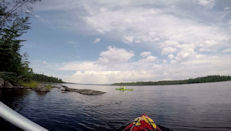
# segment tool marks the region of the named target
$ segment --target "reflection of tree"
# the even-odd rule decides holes
[[[26,89],[0,89],[0,101],[1,101],[8,106],[13,109],[15,109],[20,110],[23,105],[23,103],[20,103],[30,91]],[[1,118],[0,119],[0,129],[3,131],[11,130],[16,131],[21,130],[19,129],[8,122],[6,121]]]
[[[46,92],[37,92],[35,93],[39,96],[44,96],[48,93]]]
[[[18,102],[21,101],[23,98],[24,100],[24,97],[30,92],[26,89],[1,89],[0,92],[0,101],[1,101],[8,106],[13,109],[16,109],[17,105],[18,107],[20,103]]]

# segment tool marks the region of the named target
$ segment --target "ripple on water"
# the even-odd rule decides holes
[[[0,99],[2,101],[23,115],[35,122],[51,130],[113,130],[125,125],[141,114],[146,113],[158,124],[169,127],[176,130],[182,131],[189,130],[193,131],[208,130],[220,130],[227,131],[231,130],[230,120],[231,122],[231,82],[220,82],[222,83],[199,84],[185,85],[161,86],[129,87],[135,90],[132,92],[120,92],[115,90],[116,86],[106,86],[102,87],[102,91],[106,91],[108,93],[98,96],[88,96],[75,93],[61,93],[59,89],[54,89],[50,92],[46,94],[38,94],[32,91],[26,91],[22,92],[18,91],[11,91],[1,92]],[[92,85],[86,87],[91,89],[101,89],[101,87]],[[71,85],[77,88],[86,88],[84,85]]]

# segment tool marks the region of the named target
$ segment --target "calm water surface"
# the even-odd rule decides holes
[[[50,130],[112,130],[116,129],[144,113],[148,115],[158,124],[168,127],[177,131],[183,131],[187,130],[192,131],[208,130],[223,131],[231,131],[231,82],[220,82],[218,83],[197,84],[183,85],[159,86],[132,86],[126,88],[133,88],[134,91],[123,92],[115,90],[116,86],[74,85],[72,84],[66,85],[73,88],[81,88],[94,89],[107,92],[106,94],[95,96],[87,96],[72,92],[73,93],[63,93],[58,89],[52,89],[51,93],[43,94],[39,94],[33,91],[27,90],[16,91],[0,90],[0,100],[21,114],[44,127]]]

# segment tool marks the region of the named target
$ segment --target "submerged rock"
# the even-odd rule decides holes
[[[63,86],[63,87],[62,91],[65,92],[75,92],[85,95],[100,95],[106,93],[106,92],[99,91],[95,90],[87,89],[75,89],[67,87],[68,86]]]

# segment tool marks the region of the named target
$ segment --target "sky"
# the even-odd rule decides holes
[[[106,84],[118,82],[141,81],[174,80],[192,78],[200,76],[213,75],[231,75],[231,0],[125,0],[49,0],[44,0],[33,5],[34,9],[30,20],[31,28],[23,37],[26,41],[23,46],[21,52],[25,52],[29,55],[30,65],[35,73],[41,73],[61,78],[65,81],[69,82],[99,84]]]

